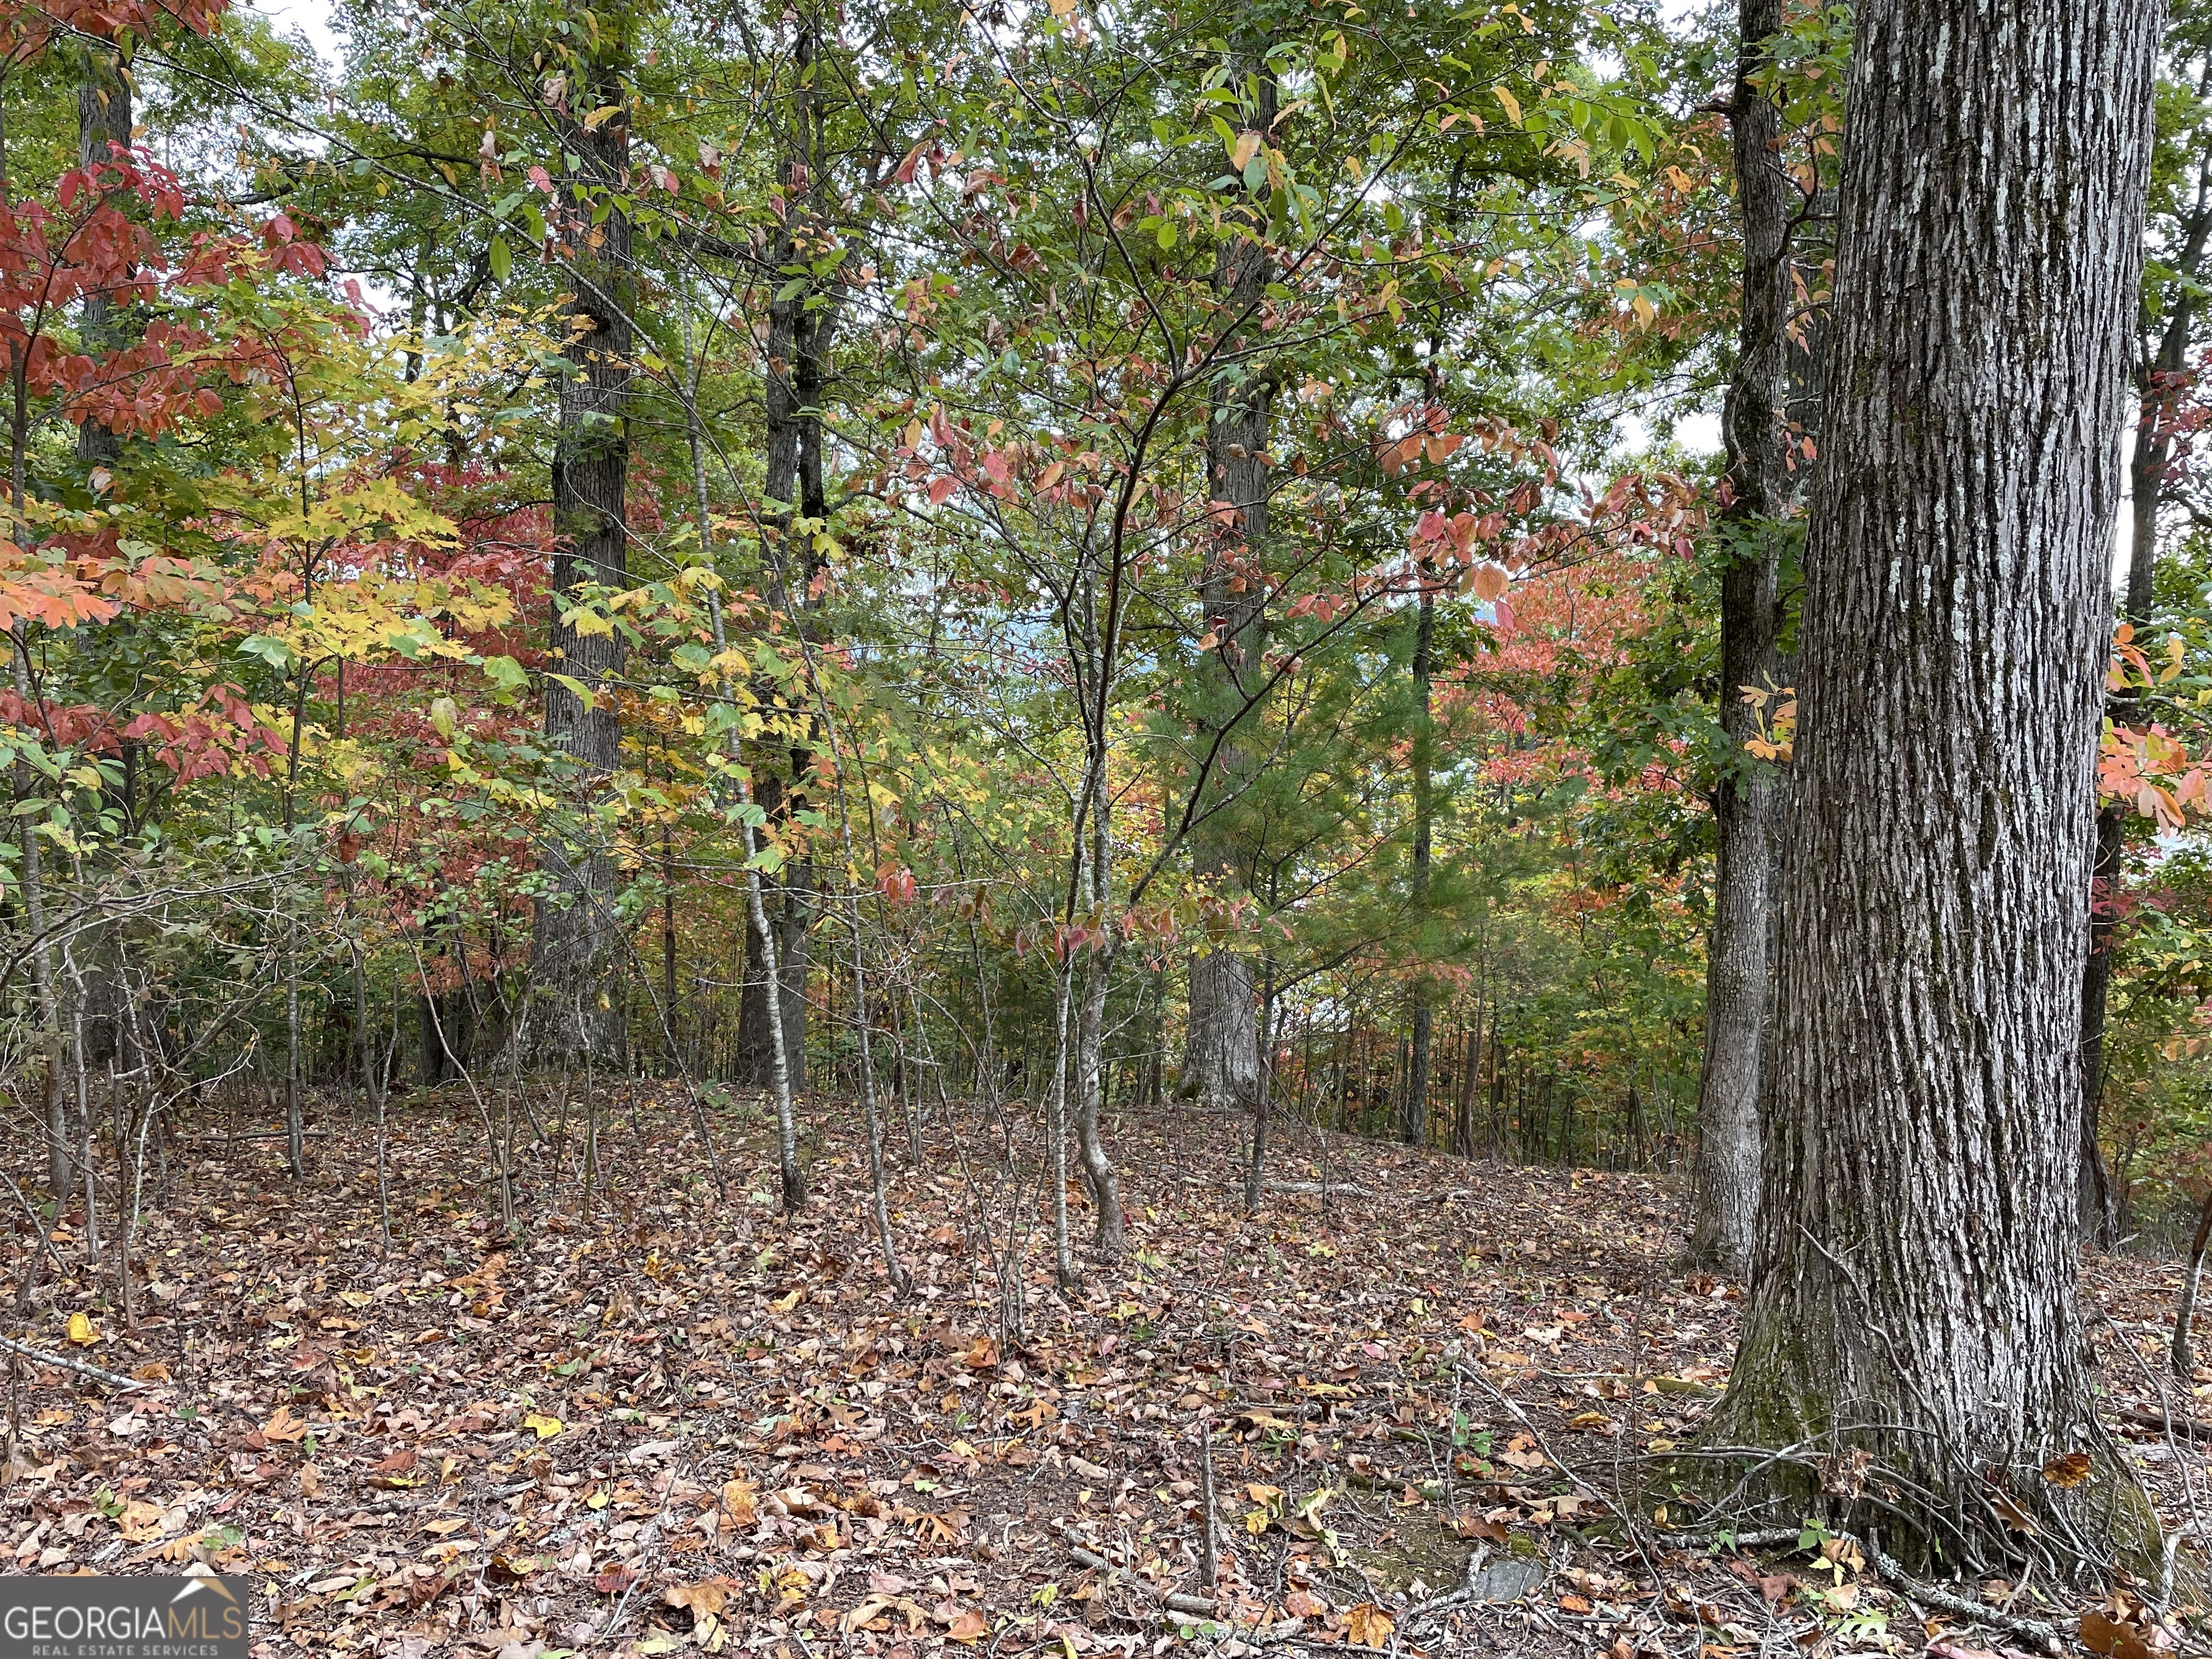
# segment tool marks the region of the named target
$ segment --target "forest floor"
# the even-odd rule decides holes
[[[26,1361],[15,1369],[0,1536],[18,1573],[179,1571],[201,1562],[256,1582],[255,1653],[532,1659],[756,1650],[773,1656],[1160,1653],[1181,1638],[1233,1656],[1258,1647],[1727,1656],[1921,1650],[1970,1659],[2008,1650],[1990,1631],[1902,1600],[1844,1550],[1739,1556],[1633,1504],[1638,1471],[1692,1434],[1727,1367],[1740,1293],[1680,1267],[1681,1193],[1661,1177],[1466,1163],[1291,1127],[1261,1214],[1242,1214],[1237,1125],[1183,1110],[1130,1116],[1112,1134],[1130,1219],[1128,1255],[1053,1290],[1048,1232],[1029,1238],[1024,1341],[1003,1349],[996,1279],[1012,1189],[990,1187],[996,1131],[926,1132],[920,1172],[890,1152],[894,1230],[913,1289],[891,1291],[871,1231],[864,1140],[829,1133],[810,1141],[812,1201],[795,1220],[775,1207],[771,1133],[750,1109],[714,1115],[720,1192],[696,1114],[644,1088],[605,1113],[597,1193],[586,1198],[573,1126],[524,1158],[508,1227],[469,1097],[417,1094],[393,1107],[388,1162],[392,1245],[380,1246],[372,1134],[340,1109],[322,1116],[309,1178],[291,1183],[264,1122],[179,1141],[137,1253],[145,1267],[135,1331],[87,1273],[85,1217],[65,1214],[51,1233],[62,1264],[6,1326],[19,1340],[139,1381],[132,1392]],[[2178,1268],[2114,1258],[2085,1273],[2116,1406],[2153,1413]],[[2124,1419],[2116,1426],[2173,1522],[2189,1522],[2201,1453]],[[1201,1421],[1208,1423],[1221,1553],[1217,1590],[1200,1585]],[[37,1248],[17,1209],[6,1265],[21,1284]],[[2142,1624],[2116,1638],[2124,1656],[2171,1639]],[[1422,1602],[1470,1586],[1480,1597],[1425,1620]],[[1616,1502],[1645,1517],[1632,1540],[1607,1517]],[[1963,1589],[2009,1605],[2010,1585]]]

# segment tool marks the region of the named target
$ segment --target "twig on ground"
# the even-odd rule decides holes
[[[1914,1578],[1899,1562],[1865,1540],[1847,1534],[1834,1534],[1857,1547],[1886,1583],[1906,1597],[1934,1610],[1948,1613],[2035,1643],[2050,1651],[2057,1652],[2075,1626],[2072,1620],[2056,1624],[2007,1613]],[[1800,1528],[1764,1528],[1733,1535],[1734,1548],[1749,1549],[1785,1543],[1796,1544],[1803,1535]]]
[[[51,1366],[98,1381],[121,1390],[138,1391],[145,1388],[143,1383],[67,1356],[46,1352],[0,1335],[0,1350],[20,1355],[36,1364]]]

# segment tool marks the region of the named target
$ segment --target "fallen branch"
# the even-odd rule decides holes
[[[2184,1438],[2212,1439],[2212,1423],[2161,1410],[2148,1411],[2133,1407],[2112,1407],[2112,1414],[2123,1423],[2174,1434]]]
[[[121,1390],[139,1391],[145,1384],[67,1356],[46,1352],[0,1335],[0,1350],[19,1355],[37,1364],[50,1366],[98,1381]]]
[[[1079,1541],[1073,1533],[1056,1528],[1075,1561],[1080,1566],[1112,1576],[1147,1595],[1167,1612],[1233,1625],[1247,1638],[1259,1639],[1278,1638],[1294,1635],[1303,1629],[1303,1620],[1293,1618],[1274,1625],[1245,1626],[1214,1600],[1176,1592],[1164,1591],[1139,1576],[1118,1566],[1104,1556]]]
[[[1221,1617],[1215,1601],[1176,1592],[1163,1592],[1139,1576],[1125,1575],[1126,1582],[1148,1594],[1167,1610],[1211,1620]],[[1079,1566],[1110,1574],[1119,1571],[1109,1560],[1086,1547],[1070,1542],[1071,1555]]]
[[[1834,1534],[1858,1548],[1886,1583],[1905,1597],[1931,1609],[1948,1613],[2036,1644],[2047,1651],[2061,1652],[2067,1636],[2075,1628],[2074,1620],[2056,1624],[2008,1613],[1914,1578],[1895,1559],[1864,1540],[1847,1534]],[[1735,1535],[1734,1547],[1747,1549],[1788,1542],[1794,1544],[1803,1535],[1799,1528],[1759,1530]]]

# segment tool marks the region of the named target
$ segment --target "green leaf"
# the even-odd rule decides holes
[[[567,675],[550,672],[545,677],[568,691],[578,699],[587,712],[596,708],[595,694],[592,689],[580,681]]]
[[[482,665],[485,676],[503,696],[525,689],[528,684],[528,674],[513,656],[502,655],[486,659]]]
[[[495,279],[504,281],[507,276],[511,266],[511,252],[503,236],[495,235],[489,246],[489,265]]]

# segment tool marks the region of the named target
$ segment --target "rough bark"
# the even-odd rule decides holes
[[[564,351],[570,368],[561,386],[557,447],[552,467],[553,520],[559,541],[553,562],[551,644],[561,673],[587,688],[588,698],[549,679],[544,697],[547,747],[565,757],[573,771],[568,786],[580,827],[575,837],[546,849],[542,867],[550,890],[537,903],[532,957],[535,1046],[542,1056],[569,1064],[584,1056],[610,1061],[621,1044],[619,999],[608,984],[621,927],[614,906],[620,876],[608,848],[589,825],[589,802],[619,766],[622,733],[614,694],[627,662],[622,632],[584,633],[565,620],[560,605],[591,584],[618,588],[627,586],[628,403],[632,371],[635,280],[629,221],[621,204],[628,177],[629,130],[626,99],[627,41],[618,21],[605,16],[592,35],[597,47],[568,97],[580,113],[615,106],[617,112],[593,127],[574,122],[564,144],[583,183],[611,207],[601,224],[571,220],[562,233],[574,248],[569,317],[582,325]]]
[[[1215,532],[1206,549],[1200,585],[1204,615],[1215,642],[1201,665],[1196,750],[1206,771],[1195,786],[1213,794],[1217,805],[1201,817],[1192,836],[1193,867],[1199,878],[1225,898],[1237,895],[1249,863],[1234,832],[1235,813],[1222,809],[1248,784],[1249,759],[1237,737],[1257,691],[1263,652],[1265,586],[1249,578],[1268,538],[1273,380],[1246,351],[1258,336],[1258,310],[1275,264],[1264,242],[1264,213],[1253,206],[1231,215],[1214,276],[1214,304],[1224,333],[1209,399],[1206,454],[1211,499],[1218,504]],[[1249,1110],[1259,1085],[1257,1006],[1252,963],[1231,951],[1192,957],[1185,1057],[1177,1092],[1219,1109]],[[1232,56],[1241,131],[1271,139],[1278,110],[1277,89],[1262,42],[1245,42]]]
[[[1778,1450],[1745,1467],[1743,1490],[1798,1519],[1810,1508],[1880,1534],[1908,1565],[1980,1566],[2038,1553],[2054,1571],[2080,1564],[2057,1540],[2127,1549],[2144,1540],[2147,1510],[2095,1425],[2075,1302],[2074,1199],[2080,1096],[2077,1052],[2111,548],[2127,333],[2139,272],[2158,9],[2153,0],[2079,9],[2059,0],[1873,0],[1858,9],[1824,440],[1806,559],[1790,854],[1785,866],[1754,1273],[1730,1385],[1707,1431],[1711,1446]],[[2087,1451],[2097,1476],[2074,1488],[2043,1478],[2047,1459]],[[2008,1528],[1998,1500],[2044,1518],[2039,1534]]]
[[[1737,362],[1723,412],[1729,498],[1718,524],[1723,546],[1719,719],[1727,752],[1712,796],[1717,853],[1694,1178],[1691,1257],[1740,1278],[1748,1269],[1758,1189],[1759,1146],[1759,1104],[1771,992],[1771,924],[1783,786],[1771,767],[1745,751],[1759,719],[1743,691],[1779,683],[1781,519],[1791,506],[1792,483],[1786,452],[1792,264],[1790,221],[1799,195],[1781,167],[1781,108],[1753,84],[1783,29],[1781,0],[1741,0],[1738,70],[1732,106],[1732,142],[1744,246]]]

